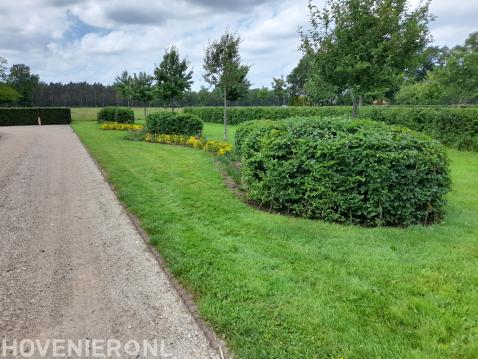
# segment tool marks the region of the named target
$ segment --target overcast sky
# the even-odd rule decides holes
[[[58,82],[81,81],[111,83],[123,69],[133,72],[145,71],[152,74],[155,63],[159,63],[166,48],[174,43],[180,50],[181,54],[187,56],[194,70],[195,90],[204,84],[202,77],[202,58],[208,41],[219,37],[227,27],[239,33],[243,39],[241,51],[244,62],[252,66],[249,77],[254,87],[269,86],[273,76],[287,75],[296,64],[300,56],[298,51],[299,39],[296,27],[306,24],[307,18],[306,0],[95,0],[0,0],[0,56],[6,58],[10,65],[14,63],[25,63],[46,82]],[[436,44],[453,46],[464,41],[467,34],[478,30],[478,0],[432,0],[431,11],[437,18],[430,28]],[[325,0],[316,0],[317,5]],[[420,0],[412,0],[413,5]]]

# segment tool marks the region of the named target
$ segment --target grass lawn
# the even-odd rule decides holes
[[[95,122],[74,122],[73,127],[92,154],[106,171],[120,198],[141,221],[143,226],[177,278],[194,294],[201,314],[219,334],[225,337],[230,348],[241,358],[477,358],[478,351],[478,153],[450,151],[453,184],[444,224],[425,227],[367,229],[288,217],[259,211],[241,202],[225,186],[214,158],[205,152],[183,147],[123,141],[121,132],[99,130]],[[206,126],[211,136],[220,135],[220,125]]]
[[[96,121],[97,112],[101,109],[99,108],[71,108],[72,118],[75,121]],[[223,141],[224,126],[222,124],[208,123],[204,123],[204,136],[210,139],[218,140],[219,141]],[[135,114],[136,121],[135,122],[139,124],[145,124],[144,115],[144,108],[132,108]],[[229,125],[228,128],[228,142],[233,143],[236,127]],[[159,108],[152,108],[147,108],[147,113],[166,110],[169,111],[169,109]],[[180,110],[182,109],[176,109],[176,111]]]

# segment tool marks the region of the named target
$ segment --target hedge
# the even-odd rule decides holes
[[[414,130],[423,132],[439,140],[444,144],[462,150],[469,150],[478,151],[478,108],[456,108],[435,106],[417,107],[389,106],[366,106],[360,109],[360,117],[384,122],[390,124],[404,125]],[[333,116],[350,115],[352,108],[345,106],[325,106],[321,107],[233,107],[229,109],[229,124],[239,124],[246,121],[263,119],[276,120],[297,116],[301,117],[308,116],[324,117]],[[223,119],[222,107],[193,107],[184,109],[184,112],[198,115],[203,121],[208,122],[222,123]]]
[[[234,125],[253,120],[259,120],[263,119],[274,120],[284,119],[295,116],[320,116],[322,117],[338,115],[350,115],[351,109],[346,106],[327,106],[322,107],[228,107],[228,123]],[[204,122],[223,123],[223,107],[185,107],[183,112],[198,115]]]
[[[370,106],[362,108],[360,116],[364,118],[369,118],[389,124],[395,124],[405,126],[414,130],[425,133],[439,140],[445,145],[462,150],[467,150],[478,151],[478,108],[427,107],[376,107]]]
[[[385,225],[390,226],[400,226],[435,223],[441,219],[445,202],[444,197],[450,187],[447,156],[443,145],[427,136],[403,127],[393,126],[369,120],[353,120],[342,117],[325,118],[294,118],[287,120],[264,123],[260,121],[243,124],[237,130],[243,180],[246,185],[248,198],[269,209],[309,218],[371,226]]]
[[[149,114],[146,119],[146,132],[156,135],[161,134],[191,136],[200,136],[203,128],[203,123],[199,117],[191,114],[175,112],[162,111]]]
[[[129,123],[130,124],[135,122],[134,112],[131,108],[119,107],[103,107],[97,114],[97,120],[99,123],[106,122]]]
[[[71,124],[71,112],[69,108],[33,108],[0,108],[0,126],[13,126],[34,125],[38,125],[38,117],[40,117],[42,125],[65,124]]]

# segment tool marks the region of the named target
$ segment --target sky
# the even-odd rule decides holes
[[[308,13],[306,0],[89,0],[0,0],[0,57],[6,58],[9,64],[22,63],[29,65],[34,73],[38,73],[42,81],[49,82],[89,81],[111,84],[122,71],[153,73],[154,65],[160,63],[165,50],[174,44],[178,47],[181,55],[187,57],[194,72],[194,90],[207,83],[202,80],[204,51],[209,42],[219,37],[227,29],[240,35],[243,40],[240,48],[243,61],[251,67],[248,77],[254,87],[269,86],[273,77],[287,76],[300,59],[298,27],[307,24]],[[454,46],[463,43],[468,34],[478,30],[478,0],[432,0],[430,12],[437,17],[430,27],[436,45]],[[410,0],[410,6],[415,6],[420,0]],[[315,0],[316,4],[321,5],[325,0]]]

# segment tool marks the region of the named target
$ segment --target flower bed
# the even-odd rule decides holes
[[[143,125],[135,124],[130,124],[114,122],[107,122],[102,124],[101,123],[100,128],[103,130],[109,130],[130,131],[139,131],[143,129],[144,127]]]
[[[194,136],[172,135],[163,134],[155,135],[147,133],[144,139],[147,142],[164,144],[168,144],[179,145],[198,149],[206,151],[218,156],[222,156],[232,152],[233,146],[226,142],[217,141],[213,140],[207,140],[201,137]]]

